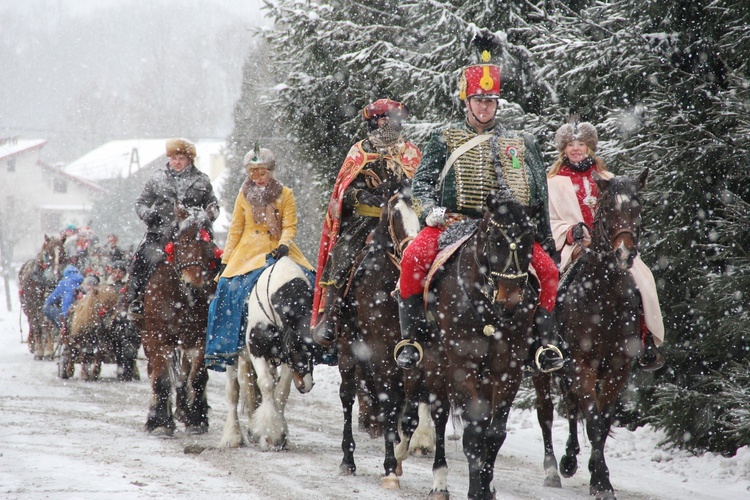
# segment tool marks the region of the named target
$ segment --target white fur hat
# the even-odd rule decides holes
[[[555,135],[555,144],[558,151],[562,152],[569,142],[577,140],[584,142],[591,152],[595,152],[598,141],[598,136],[595,126],[588,122],[577,123],[577,120],[562,126],[558,129]]]

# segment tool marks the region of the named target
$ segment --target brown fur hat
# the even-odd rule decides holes
[[[192,160],[194,160],[196,156],[196,148],[194,143],[186,139],[180,138],[167,139],[166,146],[166,156],[170,158],[178,154],[184,154]]]
[[[595,126],[588,122],[579,123],[575,120],[560,127],[555,134],[555,144],[558,151],[563,152],[568,143],[577,140],[581,141],[588,147],[591,152],[595,152],[598,141],[598,136]]]

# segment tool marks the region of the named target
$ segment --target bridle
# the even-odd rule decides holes
[[[182,271],[190,267],[199,267],[203,274],[207,274],[210,270],[209,264],[201,260],[197,259],[184,261],[179,261],[177,257],[177,252],[174,253],[174,267],[177,273],[181,275]],[[200,227],[197,231],[194,239],[197,241],[202,241],[206,243],[209,243],[213,241],[210,231],[206,228]]]
[[[594,232],[598,234],[598,242],[600,247],[605,250],[601,252],[595,252],[598,256],[603,257],[615,254],[614,243],[621,235],[630,235],[634,244],[634,251],[637,256],[640,235],[643,229],[639,223],[635,228],[627,227],[619,228],[611,237],[604,219],[604,214],[605,210],[601,210],[603,206],[607,206],[601,201],[610,201],[606,197],[602,196],[593,221]],[[613,210],[606,210],[607,214]]]
[[[528,271],[523,271],[521,265],[519,255],[519,248],[522,240],[525,235],[534,231],[528,229],[522,232],[515,238],[509,236],[504,226],[493,219],[489,217],[484,242],[484,252],[487,257],[487,265],[488,273],[482,273],[485,280],[485,286],[480,288],[483,295],[494,304],[497,297],[499,280],[521,280],[522,300],[525,292],[528,281]],[[509,253],[502,268],[497,272],[493,268],[489,245],[491,227],[500,232],[508,244]],[[481,268],[476,251],[474,257],[478,266]]]

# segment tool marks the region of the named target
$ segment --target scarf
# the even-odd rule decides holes
[[[591,168],[595,165],[595,161],[592,156],[588,156],[578,163],[572,163],[566,155],[563,161],[563,165],[567,167],[576,172],[585,172]]]
[[[281,221],[280,216],[273,203],[281,194],[283,187],[281,183],[272,177],[266,187],[262,188],[258,187],[250,178],[247,178],[242,185],[241,191],[252,208],[252,216],[255,223],[260,225],[265,224],[269,229],[270,233],[274,238],[279,239],[281,235]]]

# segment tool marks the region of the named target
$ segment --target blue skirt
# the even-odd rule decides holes
[[[217,286],[216,295],[209,305],[209,309],[205,355],[205,363],[207,368],[221,372],[226,371],[226,365],[233,365],[238,354],[245,344],[245,332],[247,325],[247,310],[245,302],[249,294],[264,270],[277,261],[269,255],[264,266],[246,274],[229,278],[220,278]],[[308,270],[303,268],[311,283],[315,282],[314,274]]]

